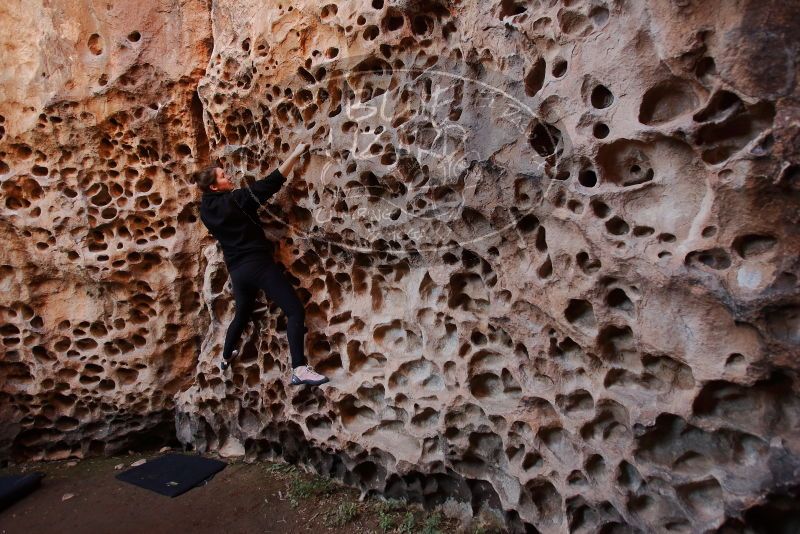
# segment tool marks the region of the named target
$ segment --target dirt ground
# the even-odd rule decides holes
[[[169,534],[194,533],[257,534],[306,532],[377,533],[391,532],[432,534],[459,530],[453,522],[436,513],[431,514],[398,501],[358,500],[358,492],[329,479],[305,473],[290,465],[263,462],[251,463],[225,460],[230,464],[204,485],[172,498],[117,480],[115,465],[124,464],[126,470],[135,460],[158,457],[162,453],[151,453],[83,460],[28,464],[0,470],[0,476],[35,471],[46,472],[40,488],[0,513],[0,534],[31,534],[48,533],[71,534]]]

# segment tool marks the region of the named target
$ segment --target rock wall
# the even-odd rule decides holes
[[[577,1],[271,3],[221,0],[112,11],[39,7],[31,16],[51,20],[50,42],[31,35],[14,66],[25,65],[26,77],[5,83],[2,139],[2,220],[12,246],[0,250],[3,296],[3,438],[8,453],[44,458],[112,451],[137,432],[156,432],[174,409],[179,440],[196,450],[300,461],[372,493],[411,497],[429,505],[445,503],[466,514],[499,509],[510,530],[547,532],[740,530],[760,522],[781,520],[800,479],[800,400],[798,396],[800,161],[796,16],[783,2]],[[261,218],[306,305],[309,361],[333,380],[322,388],[291,389],[284,317],[274,305],[263,301],[242,344],[242,358],[227,375],[216,367],[233,305],[222,254],[199,223],[187,172],[216,157],[244,181],[268,172],[300,141],[313,147]]]
[[[191,202],[197,193],[186,177],[208,146],[202,123],[202,106],[195,91],[211,52],[211,26],[205,1],[100,2],[67,0],[54,2],[23,0],[3,3],[0,7],[3,75],[0,81],[0,222],[4,244],[0,249],[0,386],[0,457],[51,459],[124,450],[151,434],[157,440],[174,431],[174,396],[191,378],[209,314],[202,312],[202,234]]]

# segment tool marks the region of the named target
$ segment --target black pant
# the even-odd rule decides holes
[[[224,359],[229,359],[232,352],[253,312],[257,295],[259,289],[263,290],[267,298],[275,302],[283,311],[287,318],[287,335],[293,368],[307,363],[304,353],[305,315],[304,307],[279,265],[269,260],[252,259],[234,267],[229,273],[232,281],[236,312],[227,331],[223,353]]]

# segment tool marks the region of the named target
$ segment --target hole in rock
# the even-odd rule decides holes
[[[608,205],[602,201],[597,199],[595,199],[590,202],[590,206],[594,215],[602,219],[606,218],[610,213],[610,209]]]
[[[541,157],[547,157],[555,154],[561,140],[561,133],[557,128],[549,124],[536,121],[535,126],[533,127],[529,136],[529,141],[531,145]]]
[[[546,71],[546,62],[542,57],[537,58],[524,80],[525,90],[527,96],[531,97],[537,94],[542,87],[544,82]]]
[[[592,305],[588,301],[580,299],[570,299],[568,306],[564,313],[566,319],[571,323],[576,324],[585,328],[592,329],[596,327],[596,321]]]
[[[724,270],[731,266],[731,260],[729,255],[724,249],[718,248],[706,249],[708,250],[694,251],[690,252],[685,258],[686,265],[695,266],[699,263],[715,270]]]
[[[552,75],[557,78],[563,77],[567,70],[568,62],[562,58],[555,58],[552,69]]]
[[[605,124],[601,122],[596,124],[593,128],[593,134],[595,138],[602,139],[606,138],[610,132],[609,127]]]
[[[402,14],[398,11],[390,8],[387,13],[382,20],[382,26],[385,31],[396,31],[400,29],[404,24],[404,18]]]
[[[520,2],[513,0],[502,0],[500,5],[499,18],[502,19],[509,17],[513,17],[520,14],[525,13],[527,9],[524,2]]]
[[[648,125],[656,125],[668,122],[695,109],[699,102],[696,94],[688,82],[678,79],[672,79],[660,83],[648,90],[643,96],[639,112],[639,122]]]
[[[734,239],[732,246],[739,256],[745,259],[764,254],[774,247],[777,242],[775,238],[767,235],[747,234]]]
[[[103,51],[102,40],[101,36],[95,33],[90,36],[87,42],[87,45],[90,51],[95,55],[101,55]]]
[[[597,185],[597,176],[594,170],[590,169],[585,169],[580,172],[578,176],[578,181],[582,186],[587,187],[593,187]]]
[[[606,227],[609,232],[614,235],[622,235],[627,234],[630,228],[628,224],[621,218],[617,216],[615,216],[605,222]]]
[[[611,106],[614,101],[614,97],[610,90],[603,85],[597,85],[593,90],[590,97],[591,105],[597,109],[603,109]]]

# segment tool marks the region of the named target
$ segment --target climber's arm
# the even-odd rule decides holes
[[[277,168],[264,178],[255,182],[250,188],[253,194],[258,200],[259,204],[263,204],[267,200],[279,191],[288,178]]]
[[[304,143],[299,143],[292,152],[283,163],[279,166],[279,170],[281,174],[287,177],[299,156],[308,148],[308,145]]]
[[[281,165],[264,178],[255,182],[249,188],[243,188],[232,191],[231,194],[234,201],[242,208],[251,213],[257,212],[258,208],[271,197],[278,192],[287,180],[287,176],[299,157],[307,147],[308,145],[300,143]]]

